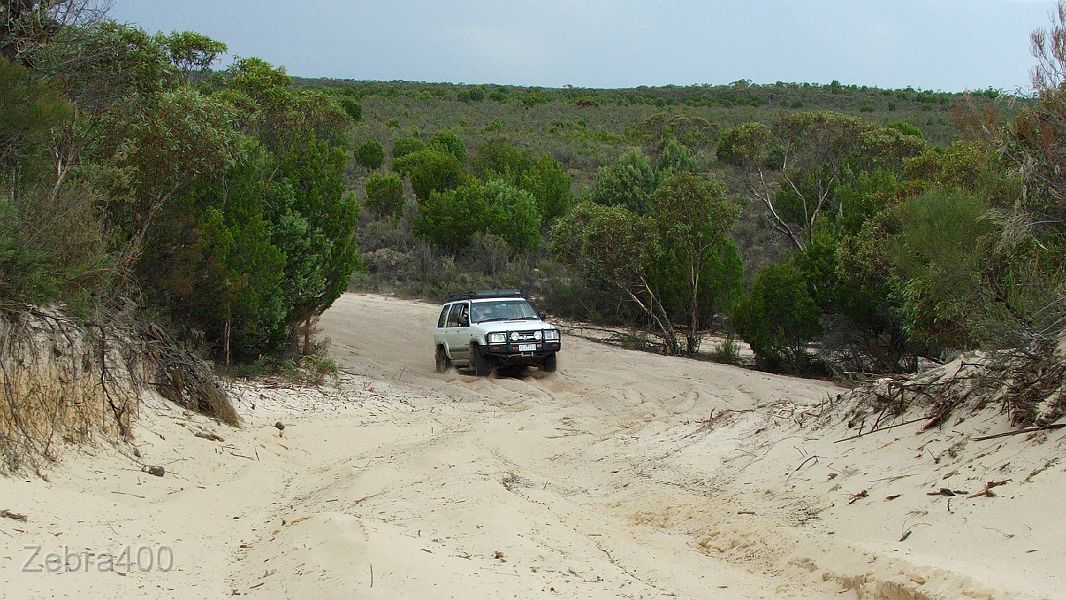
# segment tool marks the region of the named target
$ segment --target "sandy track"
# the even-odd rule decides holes
[[[1056,598],[1061,569],[1033,557],[1033,546],[1050,558],[1063,546],[1054,535],[1031,534],[1023,546],[1002,550],[1003,536],[1024,531],[1024,518],[958,502],[946,518],[929,514],[941,506],[924,494],[946,468],[968,456],[918,465],[911,438],[903,436],[836,444],[840,431],[812,432],[800,418],[838,390],[827,384],[762,374],[726,366],[667,358],[566,338],[558,374],[496,379],[433,373],[431,327],[437,307],[372,296],[344,295],[321,321],[344,373],[339,386],[310,391],[247,385],[237,388],[245,428],[237,431],[185,414],[162,401],[148,400],[137,436],[144,461],[171,469],[163,479],[141,474],[127,449],[106,447],[68,458],[47,481],[0,480],[0,506],[30,515],[27,523],[0,523],[0,580],[6,597],[220,597],[236,593],[261,598],[908,598]],[[164,544],[173,548],[176,567],[173,571],[22,573],[27,543],[113,553],[127,545]],[[987,475],[975,466],[1009,455],[1017,466],[1049,462],[1060,450],[1047,443],[1030,457],[1009,444],[970,460],[971,483]],[[1051,493],[1061,491],[1061,467],[1054,466],[1022,500],[1043,511]],[[898,542],[901,527],[927,521],[907,544]],[[979,530],[964,515],[1001,528],[1001,534]],[[218,443],[192,436],[204,428],[226,439]],[[282,434],[272,426],[279,419],[288,425]],[[901,500],[881,500],[899,488]]]

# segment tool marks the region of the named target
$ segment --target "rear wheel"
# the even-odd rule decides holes
[[[471,358],[470,364],[473,368],[475,375],[481,376],[490,375],[493,366],[491,359],[483,353],[482,348],[476,344],[472,344],[470,352]]]
[[[542,370],[549,373],[554,373],[557,369],[557,354],[553,353],[544,358],[542,365]]]
[[[445,351],[443,346],[437,346],[435,359],[436,363],[436,373],[445,373],[451,366],[451,361]]]

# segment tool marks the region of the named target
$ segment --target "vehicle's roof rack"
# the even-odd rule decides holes
[[[478,290],[452,295],[444,302],[453,302],[462,300],[495,298],[506,297],[525,297],[521,290],[517,289],[507,289],[503,290]]]

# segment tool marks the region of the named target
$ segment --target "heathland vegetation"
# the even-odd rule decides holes
[[[619,90],[295,79],[259,58],[240,58],[217,70],[226,45],[195,33],[152,34],[108,20],[85,0],[8,2],[0,35],[0,214],[0,307],[9,317],[32,306],[58,306],[73,318],[100,324],[118,318],[150,323],[224,365],[313,352],[314,320],[346,289],[384,291],[435,300],[457,290],[520,285],[560,316],[629,327],[660,352],[699,356],[706,331],[726,336],[711,355],[735,361],[736,337],[749,343],[761,368],[802,373],[892,372],[915,369],[918,359],[978,347],[1031,347],[1052,340],[1063,324],[1066,235],[1061,167],[1065,144],[1063,21],[1033,39],[1039,65],[1032,96],[986,90],[966,94],[832,84],[755,84],[649,87]]]
[[[1033,95],[986,90],[964,94],[851,86],[777,83],[608,90],[298,79],[297,85],[360,104],[363,118],[352,128],[352,148],[381,145],[385,159],[349,173],[367,208],[360,218],[360,242],[366,269],[355,276],[353,287],[432,299],[476,287],[519,286],[535,294],[557,315],[630,327],[627,342],[674,354],[700,355],[703,333],[714,330],[727,340],[702,351],[722,360],[736,360],[736,337],[749,343],[761,368],[800,373],[900,372],[917,369],[920,360],[976,348],[1030,347],[1053,340],[1063,323],[1064,255],[1063,201],[1055,176],[1062,143],[1062,22],[1033,39],[1039,66]]]

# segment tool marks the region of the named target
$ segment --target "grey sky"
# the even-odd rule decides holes
[[[116,0],[111,17],[152,31],[196,30],[228,44],[231,56],[257,56],[286,67],[291,75],[358,79],[510,83],[524,85],[614,87],[669,84],[728,83],[742,78],[765,84],[778,81],[827,83],[835,79],[847,83],[954,90],[987,88],[1028,89],[1028,70],[1033,63],[1028,51],[1028,32],[1047,25],[1053,2],[1034,0],[817,0],[708,1],[568,0],[493,1],[337,0]]]

